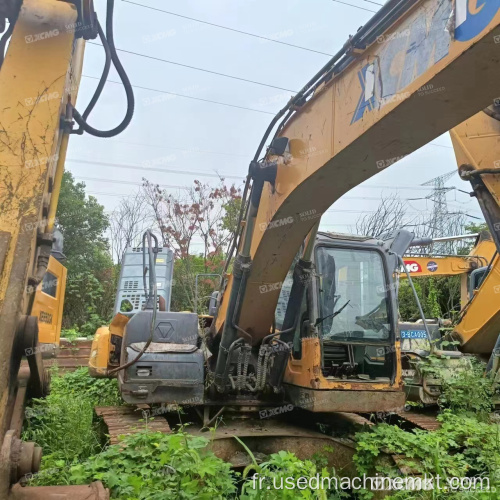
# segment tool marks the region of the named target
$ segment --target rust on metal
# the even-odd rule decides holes
[[[362,427],[367,426],[369,427],[374,425],[374,422],[371,421],[361,415],[355,413],[341,412],[337,412],[336,415],[356,426],[361,426]]]
[[[287,399],[295,406],[313,412],[324,412],[329,413],[333,412],[364,413],[391,411],[395,408],[404,408],[405,396],[404,392],[393,390],[363,390],[363,388],[368,389],[361,383],[351,383],[349,380],[350,390],[316,390],[289,384],[285,384],[285,390],[287,394]]]
[[[9,482],[6,485],[15,483],[27,473],[37,473],[40,467],[42,451],[40,447],[33,442],[21,441],[16,435],[16,430],[9,430],[6,434],[0,452],[0,460],[7,473]]]
[[[403,411],[399,412],[396,412],[398,416],[411,423],[421,429],[429,431],[433,431],[437,430],[441,427],[441,423],[437,420],[435,415],[425,414],[417,412],[411,411],[408,412]]]
[[[392,457],[396,465],[404,476],[420,476],[420,471],[411,465],[415,465],[415,459],[409,459],[406,455],[394,454]]]
[[[171,431],[167,421],[162,416],[158,416],[151,420],[144,418],[143,411],[149,408],[146,404],[143,408],[132,406],[106,407],[96,407],[95,410],[97,415],[102,417],[107,426],[111,444],[118,444],[120,441],[119,436],[124,435],[133,434],[145,429],[157,432],[170,433]]]
[[[88,485],[64,486],[23,487],[17,483],[11,490],[8,500],[98,500],[109,500],[109,490],[103,486],[99,480]]]
[[[20,437],[24,418],[27,388],[30,376],[30,371],[28,365],[26,364],[20,367],[17,379],[17,389],[16,396],[12,410],[12,414],[9,429],[14,430],[17,437]]]
[[[81,340],[71,341],[61,338],[59,346],[56,350],[55,358],[44,359],[44,364],[47,366],[57,365],[62,372],[73,371],[81,367],[88,367],[88,364],[91,352],[92,340]]]
[[[328,466],[333,467],[344,475],[355,476],[356,470],[352,460],[355,452],[355,444],[353,440],[333,437],[276,419],[225,419],[209,436],[204,428],[193,426],[188,426],[188,433],[210,437],[209,448],[220,458],[236,467],[250,465],[251,459],[235,436],[242,440],[256,457],[264,457],[282,450],[287,450],[293,453],[301,460],[309,459],[315,454],[321,453],[328,459]]]

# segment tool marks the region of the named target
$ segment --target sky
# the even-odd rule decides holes
[[[195,179],[216,185],[218,173],[229,183],[242,184],[250,161],[265,130],[273,116],[328,60],[352,34],[368,21],[382,0],[341,0],[352,5],[345,5],[336,0],[141,0],[133,1],[116,0],[114,19],[116,48],[149,56],[144,57],[122,52],[118,54],[134,88],[136,102],[135,113],[131,123],[123,133],[113,139],[99,139],[87,134],[71,138],[65,166],[110,213],[121,200],[139,189],[142,178],[168,187],[167,192],[175,193],[183,186],[190,186]],[[353,189],[334,204],[322,218],[321,229],[328,231],[350,232],[361,215],[375,211],[382,197],[397,195],[408,202],[408,215],[430,214],[433,203],[426,199],[432,189],[422,183],[457,168],[449,135],[445,134]],[[88,122],[93,126],[102,129],[114,128],[122,119],[127,105],[122,84],[108,83]],[[82,112],[91,98],[102,70],[105,55],[97,40],[87,44],[77,108]],[[477,201],[454,188],[447,193],[448,208],[482,218]],[[186,16],[283,42],[277,43],[180,17]],[[470,187],[455,174],[445,185],[470,192]],[[105,25],[105,0],[94,0],[101,24]],[[158,58],[236,77],[230,78],[157,60]],[[107,80],[120,81],[113,67]],[[146,168],[177,170],[181,173],[163,172]],[[168,10],[170,14],[142,6]],[[230,105],[214,104],[206,100]]]

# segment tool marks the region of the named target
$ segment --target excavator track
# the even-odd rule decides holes
[[[87,367],[90,355],[92,343],[92,340],[84,339],[79,339],[72,341],[61,338],[59,346],[56,350],[55,356],[44,360],[44,365],[49,367],[55,365],[57,365],[61,371],[65,372],[69,371],[73,371],[81,367]]]
[[[94,408],[97,415],[102,417],[108,429],[111,445],[120,443],[120,436],[137,433],[145,429],[156,432],[168,433],[172,432],[166,419],[161,416],[151,419],[145,418],[143,412],[149,410],[149,405],[142,405],[138,406],[99,407]]]
[[[421,429],[429,431],[436,431],[441,427],[441,423],[436,419],[436,415],[430,414],[426,414],[413,411],[402,411],[395,413],[404,420],[412,424]]]

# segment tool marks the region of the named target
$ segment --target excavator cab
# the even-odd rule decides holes
[[[349,235],[318,233],[313,254],[313,273],[304,293],[296,328],[282,335],[280,340],[291,343],[291,356],[284,378],[284,387],[291,404],[315,411],[371,411],[382,406],[387,410],[401,407],[405,404],[400,379],[400,335],[398,327],[398,312],[394,276],[399,260],[414,236],[406,231],[399,231],[392,235],[378,239]],[[276,314],[276,329],[282,328],[292,286],[292,270],[283,284]],[[353,396],[353,391],[360,391],[358,398]]]

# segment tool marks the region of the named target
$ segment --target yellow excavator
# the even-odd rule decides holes
[[[497,100],[497,105],[480,112],[450,131],[460,174],[463,180],[470,181],[473,190],[470,194],[478,200],[489,230],[479,235],[473,248],[468,256],[452,256],[436,257],[406,256],[404,262],[409,275],[414,277],[421,276],[461,274],[462,278],[461,297],[461,311],[459,320],[453,329],[452,337],[459,342],[459,349],[465,353],[472,353],[488,360],[495,349],[500,330],[500,305],[498,297],[500,290],[500,261],[498,256],[500,228],[499,187],[495,169],[500,168],[500,162],[496,159],[500,141],[500,108]],[[430,244],[429,240],[421,243]]]
[[[424,277],[451,276],[460,276],[461,292],[461,314],[457,324],[463,319],[467,306],[478,292],[485,277],[489,272],[496,256],[496,247],[488,230],[477,234],[435,238],[414,239],[403,260],[404,268],[401,269],[400,278],[412,281]],[[399,324],[402,341],[402,354],[403,375],[408,399],[412,399],[420,403],[435,404],[441,393],[441,381],[431,376],[425,376],[425,363],[422,363],[431,352],[444,341],[452,340],[457,325],[450,327],[452,321],[439,318],[424,318],[422,308],[418,308],[422,315],[418,323],[404,322]],[[474,244],[468,255],[436,254],[423,255],[414,247],[422,247],[444,242],[468,239],[475,238]],[[443,366],[447,365],[451,377],[458,370],[469,369],[468,357],[460,354],[461,348],[459,341],[458,349],[447,353],[447,359],[442,359]],[[476,323],[476,335],[480,336],[486,317]],[[491,359],[492,351],[479,354],[485,360]],[[416,299],[418,301],[413,283],[409,283]],[[483,295],[481,300],[492,300]]]
[[[413,237],[403,231],[379,239],[348,237],[318,232],[319,216],[340,196],[381,169],[391,165],[421,145],[485,107],[455,108],[446,104],[470,86],[453,84],[455,63],[468,61],[477,83],[478,71],[491,69],[492,61],[481,63],[469,51],[458,54],[470,28],[464,11],[442,3],[429,4],[424,12],[417,4],[393,19],[388,13],[395,4],[389,2],[373,20],[360,30],[272,121],[250,165],[240,219],[242,228],[234,241],[233,271],[225,276],[214,309],[214,319],[207,335],[193,343],[198,324],[196,315],[156,311],[153,274],[150,278],[150,306],[121,322],[120,363],[99,367],[118,377],[121,394],[128,404],[159,404],[195,401],[204,411],[203,424],[227,412],[245,411],[284,402],[315,413],[386,411],[403,406],[404,398],[396,296],[391,279]],[[387,29],[389,34],[400,33],[407,28],[408,37],[390,39],[386,46],[375,47],[373,35],[379,29]],[[155,248],[144,244],[149,272],[154,272]],[[491,353],[496,339],[474,334]],[[467,92],[467,105],[484,97],[484,92]],[[482,172],[475,169],[473,175],[481,177]],[[487,56],[497,60],[494,50]],[[496,107],[490,107],[488,113],[496,113]],[[454,19],[454,30],[450,28],[450,19]],[[288,273],[290,286],[284,287]]]
[[[498,2],[486,0],[481,8],[471,12],[464,3],[450,0],[389,0],[332,58],[273,119],[265,133],[250,164],[243,200],[239,231],[234,240],[222,286],[214,305],[214,319],[208,332],[199,335],[198,315],[158,310],[155,274],[158,246],[152,233],[145,234],[143,253],[149,281],[145,308],[129,318],[123,328],[119,364],[107,373],[116,373],[123,398],[129,403],[155,405],[188,401],[199,410],[201,424],[207,426],[223,415],[227,424],[222,433],[241,435],[246,443],[264,453],[287,448],[302,456],[318,450],[329,438],[343,450],[349,445],[299,426],[270,419],[256,426],[251,417],[282,404],[333,417],[341,412],[389,411],[404,405],[400,333],[393,275],[413,237],[404,230],[380,239],[339,237],[318,231],[319,217],[334,202],[353,187],[482,110],[497,113],[490,106],[498,93],[500,18]],[[53,239],[51,223],[22,233],[19,226],[54,217],[70,132],[109,137],[124,129],[133,115],[132,89],[114,49],[112,25],[113,1],[109,0],[105,35],[98,23],[90,1],[25,0],[21,2],[2,1],[0,11],[9,21],[9,47],[0,70],[1,122],[0,219],[0,498],[33,498],[36,489],[10,487],[22,474],[36,470],[41,450],[18,439],[28,377],[30,394],[44,394],[47,383],[38,349],[38,328],[26,287],[38,285],[45,275]],[[98,131],[86,121],[104,85],[111,60],[124,84],[129,104],[123,122],[111,131]],[[85,41],[99,35],[108,60],[98,91],[82,115],[75,108]],[[483,210],[495,224],[498,199],[493,206],[483,185],[496,182],[496,165],[478,165],[468,158],[462,174],[471,180]],[[50,487],[58,494],[71,494],[73,498],[106,498],[101,484],[89,486]],[[221,444],[219,454],[230,460],[242,448],[232,439]],[[289,272],[292,280],[288,292],[282,287]],[[25,353],[30,369],[18,368]],[[37,166],[26,176],[26,165]],[[497,339],[486,334],[486,345]],[[58,99],[42,98],[58,93]],[[476,345],[472,338],[463,345]],[[281,315],[274,316],[281,303]],[[493,235],[498,250],[500,241]]]
[[[465,307],[473,295],[474,291],[478,289],[492,260],[495,256],[496,248],[489,231],[485,230],[477,234],[435,238],[426,238],[414,241],[402,260],[412,279],[423,277],[450,276],[460,276],[460,295],[461,308]],[[417,246],[428,246],[435,243],[468,239],[475,238],[472,249],[467,255],[439,254],[432,253],[423,255],[412,250]],[[404,271],[400,278],[406,278]]]

